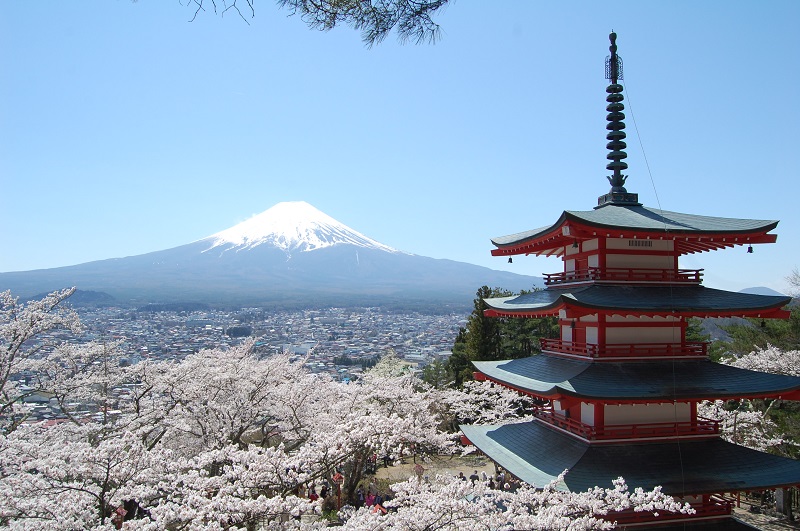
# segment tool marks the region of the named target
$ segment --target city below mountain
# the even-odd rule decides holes
[[[262,305],[291,308],[330,306],[389,306],[432,309],[434,305],[470,307],[477,290],[484,285],[517,291],[543,285],[541,278],[498,271],[470,264],[409,254],[384,245],[344,225],[305,202],[283,202],[239,224],[190,244],[137,256],[96,261],[72,266],[22,272],[0,273],[0,290],[10,289],[13,294],[25,298],[74,285],[80,290],[107,294],[118,304],[131,305],[197,302],[214,305]]]

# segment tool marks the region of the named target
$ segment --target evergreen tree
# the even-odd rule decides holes
[[[557,338],[559,334],[557,319],[553,317],[531,319],[515,318],[492,318],[484,316],[484,312],[488,307],[484,301],[485,298],[510,296],[514,293],[501,288],[491,288],[484,286],[477,291],[473,311],[468,320],[466,328],[461,328],[454,343],[453,352],[446,366],[453,376],[454,384],[459,387],[464,381],[471,380],[474,369],[471,361],[482,361],[521,358],[536,354],[539,350],[539,337]]]
[[[460,327],[453,346],[452,353],[448,360],[447,365],[448,370],[453,376],[455,386],[460,387],[464,381],[468,381],[472,379],[472,374],[473,370],[470,359],[467,355],[466,346],[466,339],[467,331],[465,327]]]
[[[424,367],[422,371],[422,380],[438,390],[449,386],[453,383],[453,376],[447,363],[437,359]]]
[[[771,345],[782,350],[800,350],[800,307],[792,307],[790,319],[746,319],[741,322],[721,327],[727,333],[729,340],[713,342],[710,353],[713,360],[725,355],[737,357],[750,353],[757,348],[764,349]]]
[[[487,298],[510,296],[511,292],[498,288],[491,289],[487,286],[482,286],[477,292],[474,301],[474,309],[467,323],[466,348],[466,353],[469,359],[473,361],[496,360],[503,359],[501,347],[502,342],[501,325],[501,320],[484,316],[484,312],[488,307],[483,300]]]

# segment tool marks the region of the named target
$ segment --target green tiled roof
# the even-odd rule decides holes
[[[521,359],[497,361],[478,361],[472,363],[478,370],[492,379],[516,388],[544,396],[565,395],[600,400],[655,400],[732,398],[750,396],[773,396],[786,394],[800,390],[800,378],[741,369],[705,360],[678,361],[594,362],[565,359],[544,354]]]
[[[732,292],[697,286],[674,286],[656,287],[595,285],[571,288],[542,290],[510,297],[483,299],[490,308],[507,312],[542,311],[565,304],[588,308],[615,310],[657,311],[709,312],[714,313],[722,311],[727,314],[735,315],[737,310],[748,312],[780,308],[791,301],[791,297],[781,296],[770,296]]]
[[[658,442],[631,444],[590,445],[535,421],[526,423],[497,426],[461,426],[463,433],[474,445],[513,475],[530,484],[542,486],[556,478],[564,469],[570,469],[560,489],[576,492],[584,491],[596,486],[611,487],[614,479],[623,477],[630,488],[641,487],[648,490],[661,485],[665,493],[673,495],[730,492],[800,484],[800,461],[767,454],[726,442],[716,438],[702,441]]]
[[[680,213],[638,206],[608,204],[589,211],[564,211],[558,221],[552,225],[492,239],[492,243],[498,246],[513,245],[549,232],[560,226],[566,221],[573,221],[599,227],[630,229],[676,233],[725,233],[736,234],[771,230],[777,226],[778,221],[714,217]]]

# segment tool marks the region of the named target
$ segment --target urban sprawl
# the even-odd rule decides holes
[[[290,352],[294,361],[304,364],[310,372],[328,374],[342,382],[356,380],[365,369],[374,365],[383,355],[392,352],[416,371],[435,360],[447,360],[459,329],[466,324],[467,316],[463,314],[436,315],[388,312],[379,308],[305,310],[292,312],[247,308],[234,311],[171,311],[147,312],[113,308],[101,308],[78,311],[86,332],[77,336],[67,331],[52,331],[38,337],[38,343],[83,343],[91,341],[116,345],[115,351],[122,354],[121,364],[135,364],[145,360],[178,360],[204,349],[225,348],[255,339],[255,354],[261,357]],[[47,396],[33,393],[26,401],[34,403],[28,422],[57,421],[64,417],[57,404]],[[126,388],[112,390],[119,400],[125,400]],[[23,373],[21,385],[34,375]],[[87,408],[84,414],[88,417],[99,414]]]

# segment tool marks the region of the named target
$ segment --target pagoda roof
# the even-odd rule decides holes
[[[800,397],[800,377],[772,374],[738,368],[705,360],[664,360],[597,363],[542,354],[520,359],[496,361],[476,361],[472,364],[489,379],[519,391],[539,396],[552,398],[570,396],[603,401],[636,402],[757,397]]]
[[[624,205],[608,203],[589,211],[565,211],[554,224],[510,235],[493,238],[492,243],[498,248],[492,251],[493,255],[531,254],[542,255],[563,254],[564,246],[572,244],[577,239],[589,239],[599,237],[628,238],[647,238],[657,240],[675,240],[676,250],[681,254],[692,253],[755,243],[774,243],[778,237],[767,233],[778,225],[778,220],[766,220],[727,218],[680,213],[650,208],[639,205]]]
[[[788,313],[779,309],[791,302],[791,297],[762,295],[732,292],[699,286],[643,286],[591,284],[564,288],[550,288],[514,296],[483,299],[488,308],[485,312],[486,316],[539,317],[557,314],[561,309],[566,310],[568,318],[597,313],[625,315],[644,315],[713,317],[732,316],[771,317],[788,317]]]
[[[538,421],[517,424],[477,426],[461,426],[463,433],[471,443],[512,474],[527,483],[541,487],[556,479],[562,471],[569,470],[558,489],[581,493],[596,486],[610,488],[614,479],[622,476],[631,489],[638,487],[649,490],[661,485],[664,492],[671,495],[698,494],[755,490],[800,484],[800,461],[764,453],[727,442],[717,438],[707,440],[593,445],[558,431]]]

